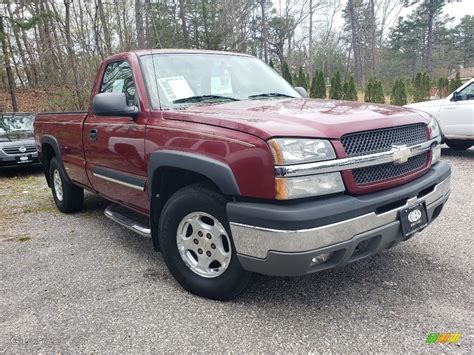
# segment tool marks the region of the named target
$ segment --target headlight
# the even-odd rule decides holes
[[[441,133],[439,125],[436,119],[434,118],[433,117],[428,125],[428,126],[430,133],[430,137],[431,139],[438,138],[438,142],[441,143]]]
[[[285,165],[296,164],[320,161],[334,159],[336,158],[335,153],[330,142],[326,140],[293,138],[278,138],[268,141],[274,159],[275,165]]]
[[[432,149],[432,159],[431,163],[432,165],[436,163],[440,160],[441,154],[441,131],[438,123],[436,119],[434,118],[433,117],[428,125],[430,135],[430,139],[435,139],[436,137],[438,144],[434,147]]]
[[[340,172],[332,173],[286,178],[276,178],[276,198],[280,200],[285,200],[289,199],[302,198],[313,196],[318,196],[342,192],[345,190],[344,184]]]

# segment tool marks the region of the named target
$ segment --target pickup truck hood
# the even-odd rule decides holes
[[[297,98],[293,99],[273,100],[247,100],[215,105],[194,105],[182,111],[172,119],[175,119],[213,125],[249,133],[265,140],[274,137],[284,136],[301,137],[329,138],[336,139],[347,133],[417,123],[428,123],[429,119],[427,115],[416,111],[400,107],[367,103],[333,100],[304,99]]]

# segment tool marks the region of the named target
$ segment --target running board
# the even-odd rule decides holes
[[[151,231],[149,225],[148,219],[146,217],[136,213],[132,211],[117,205],[110,205],[104,210],[104,215],[108,218],[126,228],[140,235],[147,237],[151,237]]]

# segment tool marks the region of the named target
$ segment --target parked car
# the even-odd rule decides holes
[[[444,99],[422,102],[406,105],[406,107],[423,111],[428,113],[435,117],[439,123],[447,145],[451,148],[457,150],[465,150],[474,145],[474,79],[471,79],[456,90]]]
[[[450,166],[440,159],[440,132],[436,121],[428,114],[398,107],[342,101],[306,99],[262,61],[248,55],[208,51],[174,50],[146,50],[112,55],[100,65],[92,90],[89,112],[37,114],[35,122],[35,137],[47,181],[58,209],[66,213],[82,209],[84,188],[113,202],[105,211],[106,216],[139,234],[151,236],[155,249],[160,250],[171,273],[185,289],[198,295],[215,299],[232,299],[246,288],[253,273],[284,276],[298,276],[345,265],[365,258],[411,237],[438,217],[450,194]]]
[[[0,113],[0,167],[11,167],[35,164],[40,164],[34,139],[33,131],[34,113]]]

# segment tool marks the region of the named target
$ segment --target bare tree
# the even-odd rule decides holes
[[[15,86],[15,82],[14,80],[10,62],[10,54],[8,50],[7,45],[6,35],[4,27],[4,16],[0,14],[0,34],[5,68],[7,76],[8,85],[8,89],[10,94],[12,105],[13,111],[16,112],[18,111],[18,106],[16,98]]]

